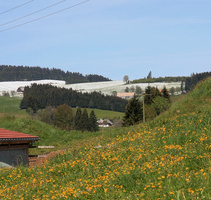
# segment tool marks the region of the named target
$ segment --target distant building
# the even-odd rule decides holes
[[[117,97],[119,97],[125,99],[129,99],[133,98],[135,93],[133,92],[127,92],[125,93],[117,93]]]
[[[0,162],[2,163],[6,163],[7,165],[16,166],[21,165],[28,166],[29,164],[29,158],[28,151],[30,147],[34,142],[39,140],[39,137],[27,134],[21,133],[0,128]]]
[[[18,88],[17,91],[18,92],[23,93],[24,92],[24,88],[26,88],[22,86]]]
[[[113,126],[113,123],[108,119],[102,119],[100,118],[97,122],[99,127],[109,127]]]

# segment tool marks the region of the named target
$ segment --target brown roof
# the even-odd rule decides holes
[[[128,92],[124,93],[117,93],[117,96],[120,97],[130,97],[134,96],[135,93],[133,92]]]
[[[0,141],[36,141],[40,139],[38,138],[40,137],[36,136],[31,135],[18,132],[4,129],[0,128]]]

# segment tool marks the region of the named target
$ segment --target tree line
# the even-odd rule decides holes
[[[148,78],[134,80],[130,82],[133,83],[148,83],[163,82],[181,82],[187,80],[185,79],[189,77],[184,76],[172,77],[165,77],[153,78],[149,76],[151,75],[148,75]]]
[[[84,76],[82,74],[75,72],[68,72],[70,71],[65,72],[60,69],[53,68],[53,69],[37,67],[19,66],[4,65],[0,65],[0,81],[26,81],[41,80],[45,79],[62,80],[66,82],[66,84],[77,83],[92,82],[109,81],[111,80],[100,75],[92,74]]]
[[[211,72],[205,72],[203,73],[195,73],[197,74],[193,73],[191,76],[191,77],[186,78],[185,81],[185,89],[187,92],[193,90],[194,88],[197,84],[197,83],[206,78],[211,76]]]
[[[33,116],[46,123],[57,127],[64,130],[78,130],[83,132],[87,131],[94,132],[98,131],[99,129],[96,116],[93,109],[90,114],[89,116],[85,107],[83,110],[81,108],[77,108],[76,114],[70,106],[69,106],[65,104],[62,105],[61,105],[56,108],[49,106],[45,108],[47,109],[37,110],[39,111],[35,114],[34,115],[32,108],[27,108],[27,112]]]
[[[35,114],[37,110],[46,108],[48,106],[57,107],[60,105],[65,104],[71,107],[91,108],[95,108],[103,110],[108,110],[115,111],[124,112],[128,101],[114,96],[105,95],[99,92],[85,93],[78,92],[74,90],[70,89],[63,88],[59,88],[55,86],[44,84],[45,85],[37,84],[33,84],[33,85],[25,87],[22,102],[21,100],[20,107],[22,109],[26,109],[31,108]]]

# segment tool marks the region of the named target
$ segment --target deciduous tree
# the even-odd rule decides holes
[[[71,107],[68,106],[64,104],[59,106],[58,106],[55,112],[54,119],[55,117],[55,125],[60,128],[62,129],[69,130],[73,129],[74,125],[74,113]]]
[[[123,77],[123,81],[127,83],[129,82],[129,78],[128,75],[126,75]]]

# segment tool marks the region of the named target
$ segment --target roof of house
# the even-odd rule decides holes
[[[36,136],[31,135],[18,132],[4,129],[0,128],[0,142],[5,141],[36,141],[40,139],[38,138],[40,137]]]
[[[124,93],[117,93],[117,96],[120,97],[129,97],[134,96],[135,93],[133,92],[128,92]]]

